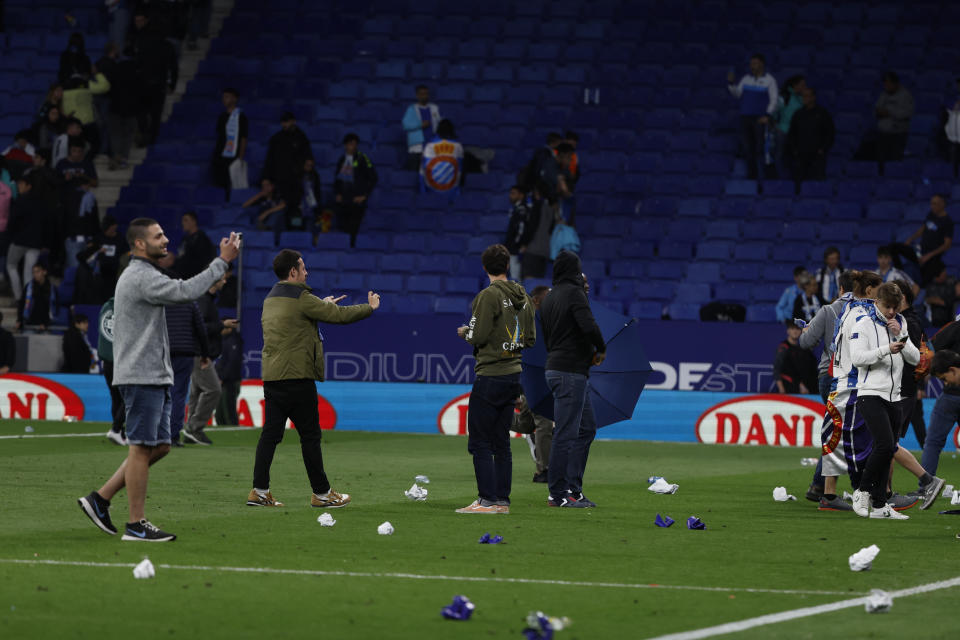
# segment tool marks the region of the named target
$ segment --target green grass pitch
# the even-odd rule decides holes
[[[176,449],[150,473],[147,518],[179,536],[172,544],[125,543],[96,529],[78,509],[75,499],[98,487],[126,453],[100,437],[0,439],[0,638],[431,638],[518,638],[531,609],[571,618],[573,625],[555,636],[561,640],[647,638],[849,599],[879,588],[891,591],[957,577],[960,519],[936,511],[951,508],[943,497],[928,511],[908,510],[909,522],[869,521],[847,513],[821,513],[802,497],[812,471],[799,463],[815,450],[597,441],[592,451],[584,487],[597,510],[548,509],[545,485],[531,483],[533,467],[525,442],[515,440],[513,506],[510,515],[458,515],[453,510],[470,502],[475,493],[471,462],[463,437],[345,432],[325,432],[325,460],[334,488],[353,494],[353,504],[331,512],[338,522],[332,529],[318,525],[295,433],[288,432],[274,462],[272,492],[287,505],[276,510],[246,507],[258,430],[211,431],[214,447]],[[890,614],[869,614],[859,607],[738,632],[737,638],[956,638],[956,587],[896,600]],[[106,424],[31,422],[36,435],[106,431]],[[459,593],[476,603],[474,618],[465,622],[443,620],[439,610]],[[851,573],[846,557],[871,543],[882,549],[870,572]],[[419,473],[430,476],[428,501],[412,502],[402,495]],[[681,486],[676,495],[659,496],[646,491],[649,475],[661,475]],[[130,567],[147,555],[158,568],[154,580],[134,580]],[[944,453],[940,475],[960,486],[957,457]],[[126,520],[126,493],[115,498],[111,515],[118,526]],[[799,497],[798,502],[774,503],[771,490],[780,484]],[[0,421],[0,436],[22,434],[27,421]],[[658,511],[678,521],[668,530],[652,525]],[[484,532],[505,536],[504,545],[478,545]],[[684,520],[700,515],[708,529],[687,531]],[[229,571],[225,567],[287,569],[301,573]],[[381,537],[375,530],[385,520],[395,525],[395,535]],[[108,566],[43,564],[39,561],[102,563]],[[906,492],[913,484],[898,470],[898,486]]]

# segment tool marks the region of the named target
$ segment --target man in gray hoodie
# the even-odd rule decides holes
[[[112,536],[118,533],[109,516],[110,499],[126,485],[128,494],[129,517],[122,540],[159,542],[175,540],[175,535],[160,530],[145,518],[144,509],[149,467],[167,454],[170,448],[170,388],[174,380],[164,309],[165,305],[192,302],[201,296],[226,272],[228,265],[239,254],[239,236],[234,233],[220,241],[220,255],[203,271],[189,280],[174,280],[158,269],[156,262],[167,254],[168,240],[159,224],[153,219],[139,218],[131,222],[126,235],[132,255],[129,265],[119,278],[116,288],[114,310],[114,385],[119,389],[126,409],[127,435],[130,446],[127,458],[101,488],[78,500],[81,509],[101,529]]]

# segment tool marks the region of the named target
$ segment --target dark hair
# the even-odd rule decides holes
[[[903,299],[903,295],[898,285],[892,282],[887,282],[880,285],[877,292],[877,301],[888,305],[894,308],[898,308]]]
[[[840,254],[840,249],[834,246],[828,246],[824,251],[823,255],[824,261],[829,255],[836,254]]]
[[[86,144],[85,139],[81,136],[70,136],[68,143],[68,148],[85,148]]]
[[[807,271],[807,269],[803,266],[796,266],[793,270],[793,277],[796,277],[795,278],[802,273]]]
[[[556,151],[558,155],[563,154],[571,154],[575,152],[575,150],[573,146],[567,143],[562,143],[556,146]]]
[[[877,257],[884,256],[892,257],[892,250],[888,245],[884,245],[877,248]]]
[[[282,114],[280,119],[281,123],[286,122],[293,121],[297,120],[295,116],[292,112],[288,111],[284,111]]]
[[[882,81],[889,81],[899,85],[899,79],[898,75],[893,71],[887,70],[889,71],[884,72],[882,76]]]
[[[793,86],[801,81],[805,80],[805,76],[802,74],[796,74],[787,78],[782,86],[782,91],[781,89],[780,95],[785,101],[788,96],[787,90],[795,87]]]
[[[192,218],[195,223],[198,223],[198,218],[197,213],[191,210],[188,210],[182,214],[181,218],[184,217],[188,217]]]
[[[235,98],[239,99],[240,95],[238,90],[233,87],[227,87],[222,90],[221,94],[232,94]]]
[[[111,41],[112,42],[107,42],[104,48],[104,55],[109,56],[115,52],[119,52],[119,48],[117,44]]]
[[[76,125],[82,127],[82,122],[78,118],[74,117],[67,117],[65,123],[65,129],[72,125]]]
[[[546,138],[546,144],[550,146],[555,146],[563,142],[564,139],[562,135],[558,133],[549,133]]]
[[[72,46],[76,46],[81,53],[85,51],[85,43],[83,35],[81,32],[73,32],[70,36],[68,42],[68,47]]]
[[[762,64],[766,65],[766,61],[764,55],[760,53],[754,53],[751,57],[751,59],[755,59],[759,60]]]
[[[290,249],[282,249],[275,257],[273,261],[273,270],[278,279],[282,280],[286,280],[289,276],[290,271],[297,268],[299,261],[303,256],[300,252]]]
[[[501,244],[494,244],[486,248],[482,254],[481,259],[485,271],[490,275],[496,276],[506,274],[509,268],[510,254],[506,247]]]
[[[510,190],[516,190],[524,194],[526,193],[526,190],[522,186],[517,184],[513,184],[512,186],[511,184]]]
[[[935,352],[931,360],[930,369],[931,374],[937,377],[944,374],[952,367],[956,367],[960,368],[960,354],[948,349],[942,349]]]
[[[424,84],[417,84],[415,88],[415,92],[419,92],[421,89],[425,90],[429,90],[428,86]]]
[[[456,138],[456,132],[453,123],[447,119],[442,119],[438,124],[436,132],[439,137],[449,139]]]
[[[14,140],[20,139],[24,139],[30,142],[32,138],[32,133],[30,129],[23,129],[15,133]]]
[[[157,224],[157,221],[151,218],[141,217],[131,221],[128,227],[126,237],[127,241],[131,248],[135,246],[136,239],[146,239],[147,235],[147,229],[151,226]]]
[[[571,131],[567,131],[564,135],[564,138],[567,140],[579,141],[579,137],[575,132]]]
[[[550,287],[543,285],[539,285],[533,288],[529,294],[535,305],[538,306],[542,300],[550,290]]]
[[[105,231],[112,226],[120,224],[117,219],[113,216],[108,214],[104,216],[101,222],[101,230]]]
[[[359,136],[355,133],[349,133],[344,136],[342,143],[344,145],[350,142],[355,142],[359,143]]]
[[[839,286],[845,293],[849,292],[853,292],[855,286],[854,275],[860,273],[855,270],[848,270],[843,272],[842,272],[838,278],[838,282]]]
[[[877,274],[871,271],[851,271],[852,285],[852,291],[854,295],[859,298],[864,296],[868,287],[877,287],[883,283],[882,278]]]
[[[72,320],[72,324],[76,325],[83,322],[89,322],[88,316],[82,313],[78,313],[73,316]]]
[[[937,192],[939,193],[934,193],[932,197],[936,197],[941,199],[946,204],[947,200],[947,196],[945,194],[941,193]]]
[[[808,91],[815,97],[817,96],[817,92],[815,88],[808,85],[805,90]]]
[[[914,300],[915,299],[912,288],[910,286],[906,281],[897,279],[894,282],[898,287],[903,295],[906,302],[908,306],[913,306]]]

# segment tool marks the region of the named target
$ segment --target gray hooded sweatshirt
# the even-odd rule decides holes
[[[825,305],[820,308],[808,325],[808,329],[802,333],[798,341],[801,348],[812,350],[822,339],[824,348],[820,358],[817,376],[821,378],[829,374],[830,362],[833,356],[832,345],[834,337],[835,323],[847,303],[855,298],[845,295],[839,298],[829,305]]]
[[[171,279],[150,261],[134,256],[118,280],[114,304],[114,372],[113,385],[173,385],[173,374],[164,309],[165,305],[191,302],[199,298],[226,272],[228,264],[220,258],[215,258],[204,271],[187,280]]]

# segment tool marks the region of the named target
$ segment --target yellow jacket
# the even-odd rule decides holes
[[[88,83],[87,87],[82,87],[63,91],[63,96],[61,110],[62,115],[79,119],[82,124],[86,125],[94,122],[96,118],[92,96],[107,93],[110,89],[110,83],[102,73],[97,73]]]

